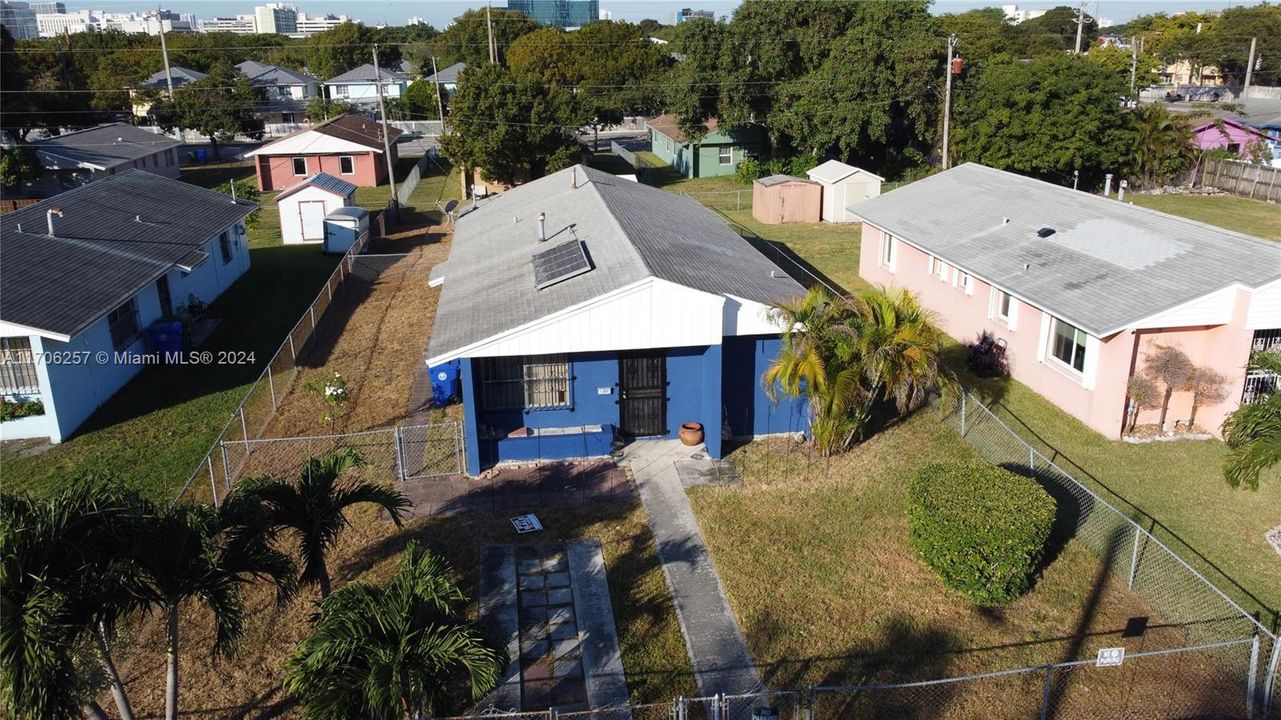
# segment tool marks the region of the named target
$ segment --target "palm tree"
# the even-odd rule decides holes
[[[412,505],[401,492],[370,482],[342,478],[345,471],[363,465],[362,457],[350,448],[343,451],[310,458],[300,471],[295,482],[271,475],[248,478],[242,482],[231,502],[234,507],[258,504],[264,509],[264,523],[273,530],[288,529],[296,537],[300,547],[302,566],[299,582],[303,585],[319,585],[322,598],[331,593],[331,581],[325,558],[342,531],[349,526],[345,511],[354,505],[372,503],[386,510],[397,527],[401,525],[403,511]]]
[[[1161,431],[1164,431],[1171,399],[1174,392],[1187,386],[1195,368],[1189,357],[1175,346],[1158,344],[1149,352],[1145,354],[1146,373],[1152,380],[1160,382],[1163,386],[1161,401],[1161,411],[1158,424]]]
[[[243,631],[244,616],[243,586],[257,580],[271,580],[278,585],[278,601],[283,602],[292,592],[293,564],[287,556],[274,549],[269,536],[238,524],[238,519],[205,504],[178,504],[167,511],[147,518],[134,557],[144,576],[143,598],[150,608],[159,608],[165,615],[167,626],[167,680],[165,702],[166,720],[176,720],[178,713],[179,672],[179,608],[184,601],[195,600],[212,612],[215,628],[214,652],[229,656]]]
[[[397,572],[385,588],[359,583],[350,584],[324,599],[315,620],[315,632],[301,643],[289,661],[285,689],[301,701],[305,717],[321,720],[361,717],[376,720],[397,720],[432,713],[449,697],[449,690],[466,683],[475,701],[496,685],[500,668],[498,653],[489,647],[465,616],[466,596],[448,579],[449,567],[435,555],[412,542],[407,547]]]
[[[821,454],[828,456],[847,447],[865,426],[867,418],[860,414],[865,405],[862,401],[861,370],[842,349],[850,348],[853,338],[849,322],[849,306],[844,300],[835,298],[821,287],[794,301],[780,304],[773,309],[772,319],[781,331],[782,348],[761,379],[770,400],[776,400],[779,392],[808,399],[811,432],[815,445]]]
[[[80,717],[82,710],[94,717],[106,717],[92,697],[103,684],[109,685],[122,720],[133,720],[132,709],[111,655],[110,641],[117,621],[139,605],[136,587],[138,576],[129,560],[132,528],[149,507],[135,495],[104,484],[72,482],[59,493],[46,499],[0,496],[0,699],[18,717]]]
[[[889,289],[878,287],[858,292],[853,301],[856,330],[855,352],[861,366],[867,390],[864,397],[869,401],[893,401],[899,413],[907,413],[921,406],[932,391],[941,391],[945,400],[955,395],[959,386],[954,375],[943,363],[943,332],[936,326],[934,314],[922,307],[916,297],[905,289]]]
[[[1225,479],[1233,487],[1245,486],[1257,491],[1261,473],[1266,469],[1281,463],[1281,392],[1274,391],[1260,400],[1242,406],[1227,417],[1221,428],[1229,450],[1224,462]],[[1250,369],[1269,371],[1281,376],[1281,352],[1256,352],[1251,356]]]
[[[1190,127],[1168,111],[1163,104],[1154,103],[1141,106],[1132,113],[1133,149],[1130,165],[1130,173],[1140,185],[1147,186],[1163,184],[1188,167],[1195,155]]]

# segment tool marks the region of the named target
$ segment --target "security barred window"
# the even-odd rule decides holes
[[[481,407],[485,410],[531,410],[569,407],[570,402],[568,361],[564,355],[486,358],[478,359],[481,400]]]
[[[0,337],[0,394],[9,395],[13,394],[20,395],[35,394],[39,392],[39,382],[29,337]]]

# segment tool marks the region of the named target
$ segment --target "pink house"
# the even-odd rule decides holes
[[[288,187],[322,172],[360,186],[376,186],[388,182],[381,124],[355,114],[348,114],[289,135],[245,154],[254,158],[259,189],[267,191]],[[396,142],[402,131],[390,127],[388,141],[393,167],[398,159]]]
[[[1224,149],[1241,157],[1252,157],[1261,153],[1267,154],[1268,136],[1231,118],[1224,117],[1217,119],[1199,119],[1192,126],[1194,145],[1201,150],[1211,150]]]
[[[1118,438],[1127,419],[1127,380],[1143,370],[1145,355],[1157,344],[1177,345],[1198,365],[1214,368],[1229,378],[1228,401],[1197,409],[1197,424],[1216,432],[1224,417],[1241,404],[1246,382],[1245,366],[1251,350],[1281,343],[1281,244],[970,163],[858,204],[853,210],[864,220],[859,274],[871,283],[908,288],[936,313],[943,329],[960,342],[972,342],[985,330],[1004,341],[1010,374],[1102,434]],[[1187,419],[1191,410],[1191,393],[1175,392],[1169,418]],[[1158,411],[1143,410],[1138,423],[1156,423]]]

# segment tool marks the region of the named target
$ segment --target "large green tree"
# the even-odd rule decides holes
[[[991,62],[965,90],[956,94],[951,145],[955,162],[972,161],[998,168],[1060,181],[1069,180],[1077,169],[1087,184],[1100,180],[1104,172],[1118,170],[1128,156],[1129,132],[1121,100],[1128,92],[1128,82],[1106,68],[1081,58],[1055,54],[1030,61]]]
[[[360,66],[373,62],[373,46],[382,40],[382,33],[375,28],[352,22],[346,22],[306,39],[306,62],[310,72],[323,80],[334,77]],[[402,60],[399,44],[379,45],[379,65],[383,68],[395,67]]]
[[[545,84],[537,77],[527,73],[517,74],[500,65],[487,64],[465,70],[451,99],[449,132],[440,139],[443,150],[457,165],[482,168],[486,177],[507,184],[522,182],[568,166],[575,162],[579,149],[573,133],[589,119],[571,91]]]
[[[429,53],[420,64],[425,67],[430,65],[430,55],[434,53],[441,68],[459,62],[464,62],[469,66],[478,66],[489,62],[489,29],[492,25],[493,39],[498,51],[498,62],[504,62],[509,48],[519,37],[539,29],[539,25],[526,15],[517,11],[501,9],[471,9],[456,17],[450,25],[429,43]],[[492,21],[487,24],[487,13]]]
[[[1192,132],[1189,124],[1182,119],[1171,114],[1164,105],[1154,103],[1140,106],[1130,115],[1131,141],[1127,169],[1133,183],[1139,187],[1150,187],[1166,184],[1189,167],[1195,155]]]
[[[231,141],[238,135],[257,135],[263,131],[263,122],[256,111],[263,98],[263,91],[229,65],[220,64],[213,67],[205,78],[176,88],[172,99],[161,100],[151,107],[158,124],[167,130],[189,129],[209,138],[216,158],[218,143]]]
[[[355,583],[342,588],[322,602],[313,634],[301,643],[289,661],[285,689],[301,702],[304,716],[318,720],[344,720],[357,717],[375,720],[401,720],[439,714],[439,710],[457,710],[462,703],[453,701],[455,688],[468,688],[465,700],[476,701],[497,684],[501,660],[466,616],[467,597],[449,580],[450,569],[440,558],[411,541],[404,552],[399,569],[386,587]]]

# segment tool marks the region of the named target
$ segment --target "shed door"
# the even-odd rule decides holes
[[[324,220],[326,214],[326,205],[324,201],[303,201],[298,204],[302,228],[302,240],[323,240],[325,235]]]
[[[666,434],[666,395],[665,357],[661,354],[631,354],[620,357],[619,375],[620,387],[620,429],[624,434],[634,436],[653,436]]]

